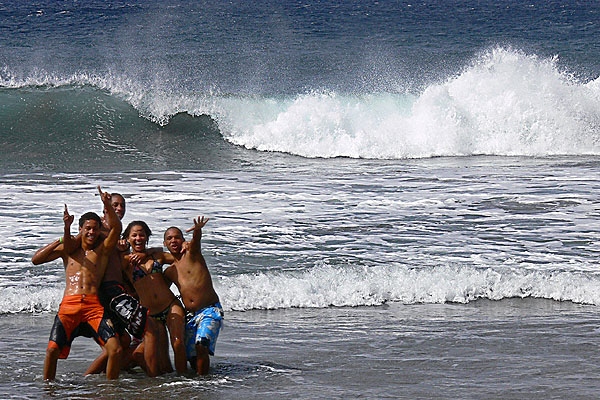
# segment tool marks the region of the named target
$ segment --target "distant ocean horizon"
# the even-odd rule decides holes
[[[255,3],[78,1],[0,4],[0,292],[0,347],[6,355],[0,363],[0,394],[7,398],[112,398],[172,395],[205,398],[489,398],[593,398],[600,394],[598,356],[600,161],[600,10],[595,2],[517,1],[389,2],[268,1]],[[76,215],[101,209],[95,186],[125,195],[128,209],[123,222],[144,219],[154,232],[149,245],[160,246],[162,233],[169,226],[187,227],[198,214],[210,218],[203,235],[203,251],[227,316],[209,378],[172,375],[155,379],[125,372],[116,384],[81,375],[98,350],[94,342],[78,339],[70,359],[59,361],[58,381],[48,385],[40,378],[49,329],[64,289],[64,271],[59,261],[36,267],[30,261],[35,250],[61,235],[64,203]]]

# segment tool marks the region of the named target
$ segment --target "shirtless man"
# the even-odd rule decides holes
[[[110,203],[110,195],[98,188],[105,210],[110,231],[103,240],[100,234],[102,224],[100,217],[92,212],[84,213],[79,220],[80,242],[71,236],[70,229],[74,217],[68,213],[66,204],[63,217],[64,228],[63,245],[58,255],[63,259],[65,267],[66,286],[60,306],[51,331],[44,364],[44,380],[55,380],[58,358],[66,359],[70,351],[70,346],[74,338],[79,334],[92,337],[106,349],[108,356],[106,375],[109,380],[118,378],[120,369],[121,347],[109,319],[105,317],[103,308],[98,297],[98,289],[105,272],[110,254],[116,246],[122,226],[120,221]],[[48,259],[53,248],[45,245],[31,260],[36,265],[38,260]]]
[[[99,288],[99,296],[102,304],[108,312],[109,316],[114,324],[115,332],[119,335],[121,346],[124,351],[122,355],[122,367],[128,367],[131,363],[133,357],[143,368],[144,360],[142,354],[134,353],[135,347],[130,347],[131,339],[125,329],[138,341],[142,339],[147,318],[147,309],[141,306],[135,297],[130,295],[130,289],[123,277],[121,266],[121,258],[118,250],[123,250],[118,247],[110,253],[107,266]],[[53,261],[61,256],[64,247],[61,240],[56,240],[36,252],[31,261],[36,265]],[[123,220],[126,210],[126,205],[124,197],[117,193],[111,193],[110,198],[110,203],[119,220]],[[85,375],[105,372],[108,356],[105,348],[102,353],[93,361],[86,371]],[[101,234],[106,237],[110,231],[106,208],[102,220]],[[78,241],[82,240],[79,235],[74,239]]]
[[[211,276],[202,253],[200,244],[202,233],[202,229],[209,220],[199,216],[194,222],[194,226],[186,231],[193,231],[193,239],[189,242],[184,242],[183,233],[179,228],[173,227],[168,228],[164,235],[164,244],[176,260],[163,272],[166,278],[176,284],[180,292],[186,311],[192,315],[187,319],[186,328],[186,351],[188,359],[198,375],[205,375],[209,373],[210,359],[209,355],[214,355],[215,346],[221,326],[224,314],[217,294],[214,289]]]

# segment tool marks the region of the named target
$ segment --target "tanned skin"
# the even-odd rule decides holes
[[[99,193],[107,214],[107,219],[110,229],[104,240],[101,235],[101,226],[94,218],[82,221],[79,231],[79,241],[70,235],[70,228],[75,216],[70,215],[65,204],[63,217],[64,227],[63,246],[61,250],[54,249],[49,245],[39,250],[31,260],[35,265],[51,256],[53,252],[58,251],[57,255],[62,258],[65,268],[65,285],[64,296],[79,295],[97,295],[99,286],[105,272],[110,254],[116,246],[121,230],[121,223],[110,203],[110,195],[103,192],[98,185]],[[108,354],[106,373],[108,379],[118,379],[120,368],[120,360],[122,351],[118,338],[114,336],[107,340],[104,346]],[[55,348],[49,348],[46,353],[46,358],[44,364],[44,380],[55,380],[59,350]]]
[[[202,229],[210,219],[199,216],[194,222],[194,226],[185,231],[194,233],[191,241],[185,242],[181,230],[174,227],[167,229],[164,235],[164,244],[176,260],[165,270],[164,274],[167,279],[176,284],[180,292],[186,310],[193,313],[199,310],[219,302],[219,297],[214,289],[212,279],[205,260],[201,252],[201,245]],[[195,362],[196,371],[200,375],[206,375],[209,371],[210,362],[208,349],[204,346],[197,344],[196,349],[197,356]]]

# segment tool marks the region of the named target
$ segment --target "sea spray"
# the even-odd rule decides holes
[[[310,157],[343,157],[389,159],[418,158],[437,156],[499,155],[516,155],[537,156],[567,154],[600,154],[600,103],[597,85],[577,82],[568,74],[559,70],[554,59],[542,59],[512,49],[494,48],[481,55],[460,73],[439,84],[432,84],[418,95],[402,93],[374,93],[367,95],[342,94],[333,92],[314,92],[279,101],[269,100],[273,106],[269,111],[266,100],[260,112],[255,107],[241,108],[233,115],[225,115],[228,122],[223,135],[235,144],[263,151],[280,151]]]
[[[405,159],[444,156],[495,155],[524,156],[573,155],[600,155],[600,90],[597,81],[580,82],[558,67],[556,58],[544,59],[515,49],[496,47],[482,53],[454,75],[439,83],[430,83],[421,93],[393,92],[350,93],[328,90],[314,90],[294,95],[268,96],[257,95],[225,94],[217,90],[198,92],[149,86],[111,72],[104,76],[86,73],[75,74],[63,77],[38,70],[35,75],[20,78],[6,69],[0,74],[3,89],[22,90],[52,96],[53,91],[95,89],[114,97],[113,102],[124,101],[137,111],[127,119],[141,118],[162,127],[167,126],[175,115],[188,114],[193,118],[207,116],[216,122],[222,139],[239,146],[260,151],[288,153],[313,158],[345,157],[375,159]],[[109,120],[118,121],[120,115],[106,115]],[[123,110],[122,105],[110,109]],[[36,112],[25,108],[24,113]],[[9,95],[0,91],[0,97]],[[117,149],[121,143],[112,143]]]

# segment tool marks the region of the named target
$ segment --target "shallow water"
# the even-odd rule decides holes
[[[91,340],[80,338],[75,341],[69,360],[60,360],[57,379],[54,383],[41,383],[43,354],[51,322],[51,315],[5,315],[0,318],[4,337],[0,343],[5,355],[0,362],[0,395],[4,398],[146,398],[158,396],[231,399],[240,398],[257,399],[269,396],[282,399],[349,398],[499,398],[508,399],[533,398],[594,398],[600,391],[600,357],[597,352],[600,315],[595,307],[555,301],[530,299],[507,299],[500,301],[481,300],[465,305],[453,304],[405,305],[394,303],[376,307],[365,307],[235,312],[227,313],[225,327],[219,339],[217,355],[212,359],[211,373],[207,378],[168,376],[151,379],[140,373],[124,373],[117,382],[108,382],[101,376],[83,378],[80,374],[99,350]]]

